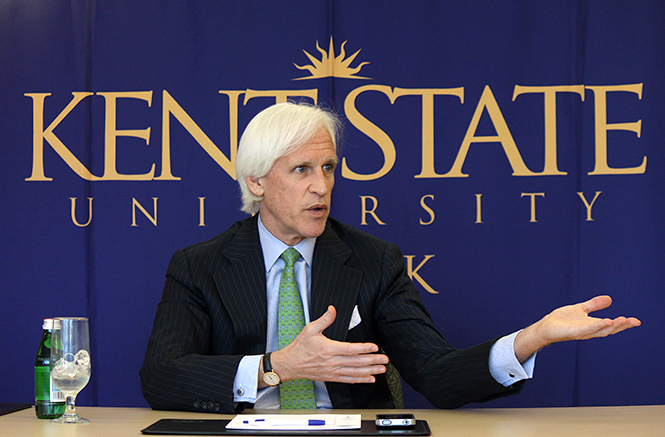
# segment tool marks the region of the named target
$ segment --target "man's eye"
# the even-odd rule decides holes
[[[334,169],[334,165],[332,164],[327,164],[323,166],[324,171],[328,172],[332,172]]]
[[[305,168],[304,166],[299,166],[295,168],[295,171],[299,173],[304,173],[306,169]]]

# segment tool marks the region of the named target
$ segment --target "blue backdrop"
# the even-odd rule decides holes
[[[600,315],[641,317],[644,326],[611,338],[550,346],[538,355],[535,378],[519,396],[488,403],[489,407],[648,404],[665,402],[664,354],[663,183],[665,4],[657,1],[509,1],[489,2],[387,1],[220,2],[198,1],[3,1],[0,5],[0,293],[0,347],[9,366],[0,401],[33,401],[33,366],[44,316],[86,316],[91,318],[93,377],[78,399],[81,405],[144,406],[138,375],[170,257],[175,250],[212,237],[243,217],[233,166],[238,138],[249,120],[263,108],[287,98],[310,100],[335,109],[346,121],[331,215],[400,246],[416,285],[442,333],[460,348],[522,328],[556,307],[608,293],[615,305]],[[406,387],[407,407],[430,407],[427,401]]]

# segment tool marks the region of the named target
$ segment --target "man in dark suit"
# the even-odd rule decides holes
[[[321,408],[394,408],[385,373],[389,358],[404,379],[439,408],[449,408],[519,392],[524,380],[531,377],[536,351],[553,342],[609,335],[640,324],[636,318],[594,319],[587,313],[610,306],[610,297],[600,296],[583,303],[559,308],[525,330],[466,349],[454,349],[438,332],[406,272],[399,248],[328,217],[337,159],[336,150],[339,122],[333,114],[313,106],[284,103],[265,109],[251,121],[241,139],[236,162],[237,175],[243,196],[243,211],[254,214],[213,239],[176,252],[167,270],[167,279],[140,374],[144,396],[153,408],[235,413],[247,407],[274,408],[284,407],[285,386],[296,380],[311,384],[311,405]],[[283,275],[302,300],[301,317],[305,326],[290,344],[282,345],[282,323],[276,315],[282,311]],[[296,249],[295,261],[287,261],[282,254],[288,248]]]

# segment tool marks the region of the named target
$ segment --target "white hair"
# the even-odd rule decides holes
[[[242,193],[242,211],[253,214],[259,211],[259,203],[263,196],[256,196],[249,190],[245,178],[249,177],[258,178],[266,176],[270,171],[276,160],[296,150],[302,146],[322,128],[326,129],[331,138],[335,152],[341,124],[338,117],[333,113],[311,104],[286,102],[277,104],[264,109],[252,119],[246,128],[240,140],[236,160],[236,176]]]

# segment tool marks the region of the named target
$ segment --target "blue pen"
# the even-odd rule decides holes
[[[269,426],[267,427],[276,426],[282,427],[291,426],[295,427],[316,426],[326,426],[326,419],[290,419],[286,418],[282,419],[280,418],[278,419],[265,419],[243,420],[244,424],[259,426]]]

